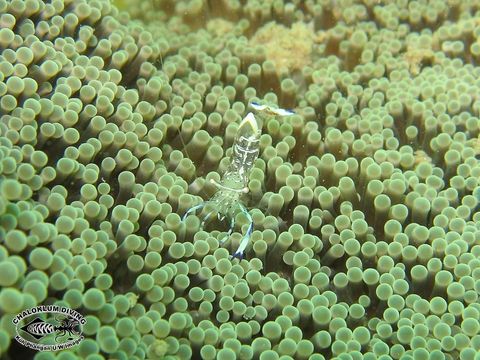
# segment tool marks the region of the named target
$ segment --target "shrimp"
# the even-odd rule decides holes
[[[220,245],[224,244],[230,236],[235,226],[235,216],[239,211],[245,215],[248,221],[248,228],[232,258],[242,259],[254,227],[253,219],[245,206],[241,201],[241,197],[248,192],[248,188],[249,174],[259,154],[261,130],[259,123],[253,113],[249,112],[240,123],[235,138],[233,146],[233,153],[230,164],[219,182],[212,179],[211,181],[218,189],[212,198],[188,209],[184,215],[182,221],[188,216],[203,208],[210,207],[214,209],[209,211],[202,221],[200,227],[203,228],[205,224],[216,211],[217,217],[220,221],[227,220],[230,226],[228,232],[223,238],[219,240]],[[285,116],[293,114],[292,111],[281,109],[255,103],[251,103],[252,108],[258,113],[257,116],[263,120],[273,116]]]

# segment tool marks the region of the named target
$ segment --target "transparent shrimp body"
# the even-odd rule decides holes
[[[210,218],[216,214],[220,221],[226,221],[229,225],[229,229],[224,237],[219,241],[221,245],[229,238],[235,227],[235,218],[238,213],[242,213],[246,216],[248,223],[248,228],[241,240],[237,250],[233,253],[232,258],[237,258],[241,259],[246,248],[253,230],[253,219],[244,205],[241,201],[241,197],[248,192],[248,177],[250,172],[259,153],[261,131],[254,115],[250,112],[245,117],[239,125],[233,146],[233,152],[229,166],[219,182],[211,180],[216,186],[218,190],[209,200],[201,203],[189,209],[183,217],[183,219],[199,210],[204,208],[208,211],[201,223],[201,229]],[[264,116],[271,116],[272,113],[279,115],[290,115],[291,113],[281,109],[274,109],[270,107],[253,103],[252,107],[258,111]]]

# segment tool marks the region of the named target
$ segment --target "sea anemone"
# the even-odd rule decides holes
[[[480,349],[480,212],[479,117],[480,5],[476,2],[446,1],[362,1],[150,0],[112,4],[106,0],[0,0],[0,355],[6,359],[189,359],[415,359],[477,360]],[[229,163],[236,132],[252,101],[263,101],[296,110],[293,116],[273,118],[263,124],[259,157],[250,174],[246,200],[255,227],[242,261],[229,258],[240,241],[245,218],[239,215],[231,238],[223,248],[218,244],[224,230],[221,226],[201,229],[198,216],[181,217],[191,206],[210,197]],[[53,304],[73,308],[85,317],[82,340],[77,346],[54,353],[31,351],[17,342],[13,318],[24,309]]]

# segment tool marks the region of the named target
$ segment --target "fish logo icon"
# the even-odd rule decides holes
[[[45,351],[55,351],[70,348],[78,344],[83,340],[82,327],[86,322],[82,315],[76,311],[68,308],[54,305],[39,306],[25,310],[16,316],[12,321],[16,328],[17,334],[15,338],[19,343],[34,350]]]

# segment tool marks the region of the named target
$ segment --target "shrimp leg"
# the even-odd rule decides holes
[[[214,213],[214,210],[213,210],[209,212],[203,219],[200,225],[200,229],[204,229],[203,228],[205,224],[208,220],[210,216]]]
[[[246,233],[243,237],[238,248],[231,258],[237,258],[240,260],[243,258],[244,252],[249,242],[249,240],[253,231],[253,220],[250,214],[247,210],[243,204],[239,204],[242,212],[246,215],[249,222],[249,225]]]
[[[204,208],[206,204],[206,202],[203,202],[198,205],[192,207],[188,209],[186,213],[183,215],[182,220],[183,222],[187,217],[187,216],[194,213],[198,210]]]
[[[198,205],[192,207],[186,212],[182,218],[182,222],[183,221],[188,217],[188,215],[195,213],[198,210],[204,208],[208,203],[208,201],[204,202],[203,202]],[[205,216],[201,222],[200,227],[202,230],[208,220],[215,211],[216,210],[212,210]]]
[[[220,240],[219,241],[220,245],[223,245],[230,236],[232,234],[235,224],[235,219],[232,215],[230,222],[230,227],[226,235]]]

